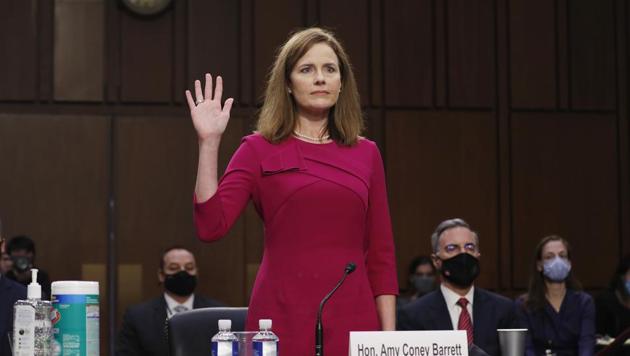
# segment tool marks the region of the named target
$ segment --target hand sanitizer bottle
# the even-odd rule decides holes
[[[51,321],[52,302],[41,300],[41,287],[37,282],[38,269],[31,269],[32,276],[32,280],[27,289],[27,300],[19,300],[14,305],[13,345],[14,351],[14,356],[52,356],[51,341],[52,336]]]

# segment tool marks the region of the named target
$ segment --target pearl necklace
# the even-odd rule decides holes
[[[296,131],[293,131],[293,135],[300,138],[316,143],[322,143],[330,139],[330,135],[328,134],[318,138],[317,137],[313,137],[302,134]]]

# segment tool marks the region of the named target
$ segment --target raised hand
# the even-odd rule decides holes
[[[201,82],[195,79],[195,94],[196,100],[194,100],[190,89],[185,92],[193,123],[198,136],[199,140],[218,138],[222,135],[226,128],[230,116],[230,112],[234,99],[229,97],[222,107],[221,103],[223,88],[223,81],[220,75],[217,78],[213,96],[213,82],[212,77],[209,73],[205,73],[205,88],[202,92]]]

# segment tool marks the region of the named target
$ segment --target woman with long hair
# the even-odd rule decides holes
[[[233,98],[222,103],[223,80],[218,76],[214,89],[211,75],[207,74],[204,91],[199,80],[195,82],[195,99],[189,90],[186,94],[199,144],[199,157],[195,196],[194,217],[199,238],[204,241],[213,241],[225,236],[250,199],[263,221],[265,229],[264,254],[253,289],[248,311],[247,330],[258,330],[258,319],[273,319],[273,331],[279,334],[281,353],[285,355],[305,355],[314,353],[314,329],[319,302],[335,285],[351,261],[357,267],[328,303],[323,313],[325,351],[333,356],[348,352],[349,330],[393,330],[395,326],[395,296],[398,292],[393,241],[387,201],[384,170],[379,150],[373,142],[360,136],[363,126],[358,91],[347,54],[332,33],[318,28],[310,28],[293,34],[280,49],[270,72],[256,132],[243,138],[241,145],[232,157],[223,177],[219,180],[217,172],[219,143],[228,121]]]
[[[526,345],[526,355],[530,356],[549,355],[575,355],[586,356],[594,354],[595,340],[595,310],[593,300],[591,296],[581,291],[581,285],[572,272],[570,245],[566,239],[556,235],[551,235],[542,239],[536,247],[528,291],[525,297],[518,300],[521,321],[528,329]]]

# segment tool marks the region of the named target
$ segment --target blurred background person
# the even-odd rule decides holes
[[[7,278],[4,275],[0,275],[0,355],[12,355],[9,343],[10,332],[13,327],[13,305],[18,300],[26,299],[27,295],[26,287],[14,281]],[[4,254],[5,250],[5,240],[0,235],[0,253]]]
[[[406,290],[402,291],[401,295],[397,299],[397,307],[401,307],[411,302],[436,289],[437,285],[435,268],[429,256],[416,256],[411,262],[408,268],[408,286]]]
[[[552,235],[543,238],[536,246],[529,286],[527,294],[517,300],[519,313],[521,321],[528,330],[526,345],[526,356],[551,354],[559,356],[566,355],[576,355],[585,356],[594,354],[595,340],[595,306],[591,296],[581,291],[581,285],[572,272],[571,256],[569,243],[563,237]]]
[[[221,307],[225,305],[217,301],[194,293],[198,280],[196,260],[192,252],[182,246],[173,246],[166,249],[160,257],[159,266],[157,273],[158,280],[163,289],[163,294],[141,304],[129,307],[124,314],[122,326],[118,337],[115,354],[119,356],[152,355],[168,356],[169,352],[165,330],[165,321],[174,314],[194,309],[208,307]]]
[[[0,274],[4,275],[5,274],[11,270],[13,266],[13,263],[11,258],[8,253],[4,252],[0,255]]]
[[[626,329],[630,327],[630,255],[626,255],[619,263],[609,285],[609,289],[599,295],[596,299],[596,328],[597,334],[604,336],[616,337]]]
[[[12,261],[12,269],[5,273],[7,277],[25,286],[31,282],[31,269],[35,267],[35,262],[36,250],[34,241],[28,236],[22,235],[12,237],[7,244],[6,251]],[[51,286],[49,276],[47,272],[38,267],[39,270],[37,278],[37,282],[41,285],[42,291],[42,299],[50,299]]]

